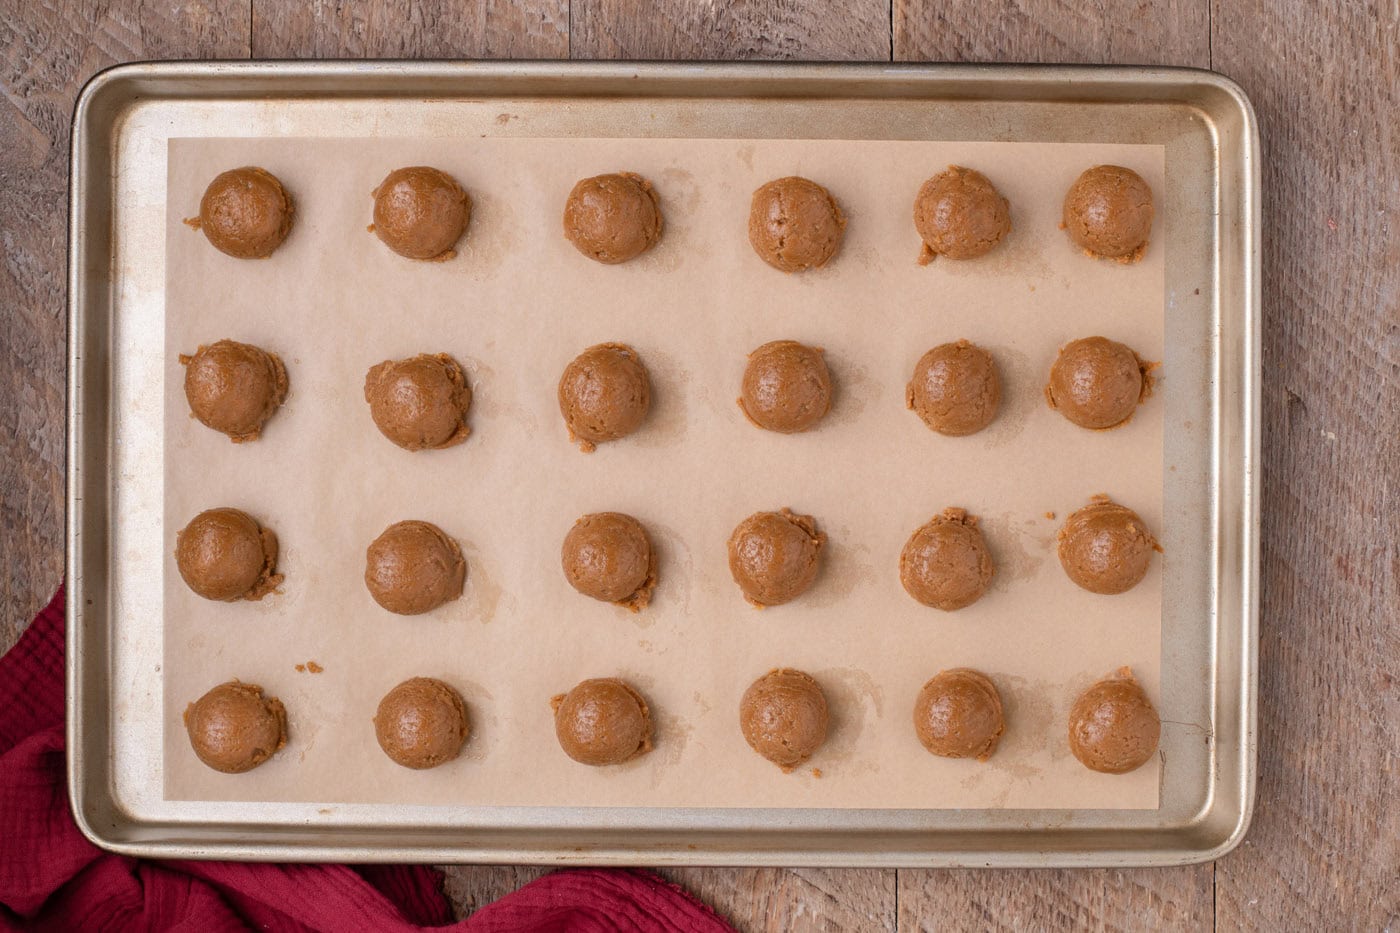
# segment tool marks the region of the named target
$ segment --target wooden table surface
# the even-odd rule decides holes
[[[1397,553],[1400,455],[1400,0],[850,0],[815,4],[795,0],[461,0],[316,0],[300,4],[265,1],[0,0],[0,349],[0,490],[3,519],[0,649],[7,648],[62,578],[63,526],[66,178],[71,107],[81,84],[98,69],[120,61],[169,58],[387,57],[1011,61],[1187,65],[1212,68],[1238,80],[1257,106],[1264,140],[1264,489],[1259,788],[1253,829],[1238,851],[1214,864],[1153,870],[1019,871],[687,869],[665,871],[745,929],[941,929],[1099,927],[1393,929],[1400,920],[1400,685],[1400,557]],[[449,891],[464,914],[540,873],[532,868],[449,868]]]

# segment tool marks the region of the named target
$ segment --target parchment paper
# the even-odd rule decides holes
[[[1162,191],[1162,148],[1124,145],[657,139],[287,139],[173,139],[169,148],[165,505],[165,795],[171,799],[598,806],[1021,808],[1155,808],[1159,766],[1116,777],[1089,773],[1067,751],[1065,715],[1077,691],[1124,664],[1158,697],[1162,559],[1129,594],[1100,598],[1071,585],[1054,558],[1053,535],[1067,514],[1101,491],[1134,508],[1155,529],[1162,522],[1162,404],[1150,400],[1124,429],[1081,431],[1044,406],[1041,388],[1060,344],[1099,333],[1162,359],[1164,290],[1160,216],[1145,260],[1131,267],[1084,258],[1057,227],[1063,192],[1083,168],[1106,161],[1131,166]],[[422,352],[450,352],[466,366],[475,396],[469,441],[446,451],[406,453],[375,430],[361,392],[370,365]],[[236,446],[188,417],[177,355],[226,336],[277,351],[288,365],[291,393],[258,442]],[[280,535],[284,591],[257,603],[208,603],[183,586],[172,558],[176,532],[200,509],[242,507]],[[636,346],[653,375],[654,412],[640,433],[586,456],[568,443],[554,395],[561,368],[583,348],[606,340]],[[422,618],[395,617],[374,604],[362,582],[365,546],[388,524],[411,517],[435,522],[460,541],[470,564],[464,598]],[[458,177],[474,201],[472,223],[456,260],[425,264],[396,257],[367,232],[373,187],[394,167],[433,164]],[[818,585],[796,603],[759,612],[743,602],[727,570],[725,540],[748,513],[785,506],[813,515],[831,539]],[[825,270],[785,277],[756,258],[744,234],[750,194],[764,180],[800,173],[829,186],[850,219],[842,252]],[[562,203],[577,178],[617,169],[641,172],[657,185],[665,216],[665,238],[645,258],[614,268],[586,260],[561,236]],[[989,258],[920,267],[910,205],[921,181],[954,162],[983,170],[1011,201],[1014,230]],[[558,567],[561,539],[581,513],[626,511],[648,526],[661,554],[654,604],[639,615],[576,595]],[[627,677],[650,701],[659,725],[655,752],[624,766],[596,770],[570,761],[555,743],[548,700],[584,677]],[[980,515],[998,566],[993,589],[973,607],[949,614],[919,606],[899,586],[897,557],[910,532],[948,505]],[[246,775],[218,775],[195,760],[180,720],[185,704],[232,677],[259,683],[287,704],[291,742],[269,763]],[[735,403],[746,353],[778,337],[825,346],[838,392],[834,409],[817,431],[782,437],[747,425]],[[275,172],[297,199],[296,227],[268,261],[231,260],[181,223],[217,172],[250,163]],[[787,775],[749,750],[737,726],[737,700],[753,678],[778,665],[807,669],[824,685],[833,711],[833,734],[809,766]],[[970,438],[941,438],[904,407],[904,386],[925,349],[966,337],[994,352],[1005,380],[1003,411],[991,429]],[[386,690],[411,675],[439,676],[463,691],[474,731],[461,759],[427,773],[398,768],[379,751],[369,719]],[[1007,734],[989,763],[933,758],[916,740],[910,716],[917,690],[939,669],[974,666],[994,678],[1007,705]],[[313,659],[324,673],[294,670]]]

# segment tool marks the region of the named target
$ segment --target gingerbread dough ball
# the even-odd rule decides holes
[[[906,389],[906,404],[934,431],[947,436],[964,436],[976,433],[988,426],[997,414],[1001,398],[1001,384],[997,367],[991,355],[985,350],[965,340],[935,346],[925,353],[916,365],[913,377]]]
[[[625,344],[609,343],[590,347],[569,363],[561,377],[558,388],[559,407],[572,441],[578,441],[583,452],[592,452],[597,444],[622,438],[636,430],[646,417],[650,403],[650,382],[647,370],[635,350]]]
[[[585,680],[568,692],[551,698],[551,706],[554,712],[556,733],[560,746],[569,757],[583,764],[598,766],[626,762],[651,750],[652,721],[647,704],[638,692],[622,680],[611,678]]]
[[[959,166],[950,166],[947,170],[927,180],[920,188],[914,204],[914,223],[923,241],[919,264],[926,264],[938,256],[959,260],[977,258],[991,251],[1011,229],[1009,203],[982,173]]]
[[[1160,719],[1154,707],[1127,667],[1120,669],[1115,676],[1098,682],[1085,691],[1074,703],[1068,721],[1069,745],[1075,757],[1089,769],[1103,773],[1120,774],[1133,771],[1151,759],[1157,750],[1160,734]]]
[[[826,541],[826,535],[818,531],[812,516],[794,514],[789,508],[775,512],[757,512],[742,521],[735,529],[728,542],[728,557],[731,573],[747,601],[759,608],[787,603],[809,589],[817,575],[821,551]]]
[[[221,173],[210,183],[201,200],[199,217],[185,221],[191,226],[202,231],[210,243],[223,253],[236,258],[267,258],[284,241],[292,226],[294,211],[293,201],[275,176],[259,167],[244,167]]]
[[[770,181],[755,191],[752,199],[748,230],[750,242],[756,253],[771,266],[789,274],[823,266],[834,256],[840,245],[846,224],[842,211],[827,189],[806,178],[791,176]]]
[[[563,217],[564,234],[582,254],[602,263],[617,264],[634,258],[652,247],[661,237],[662,221],[658,197],[650,183],[639,175],[624,172],[583,179],[574,186],[567,200]]]
[[[925,684],[916,700],[913,716],[915,730],[920,741],[930,753],[942,757],[987,759],[994,753],[1005,728],[1003,709],[999,692],[989,678],[976,670],[960,668],[940,672]]]
[[[1146,250],[1153,220],[1154,211],[1151,189],[1138,174],[1122,166],[1100,165],[1085,171],[1068,190],[1063,207],[1062,225],[1074,243],[1090,256],[1114,259],[1123,263],[1137,262]]]
[[[900,579],[908,594],[924,605],[946,611],[961,609],[977,601],[988,589],[994,574],[994,565],[976,518],[957,508],[949,508],[915,531],[904,547],[900,557]]]
[[[1137,513],[1101,495],[1068,517],[1057,535],[1059,559],[1067,576],[1080,587],[1094,593],[1108,595],[1123,593],[1138,584],[1146,574],[1153,551],[1161,551],[1159,544],[1146,528]]]
[[[829,720],[827,700],[815,679],[801,671],[783,668],[773,670],[754,681],[741,698],[739,714],[741,730],[751,748],[787,772],[810,759],[826,739]]]
[[[179,574],[192,591],[207,599],[224,601],[259,600],[279,586],[285,577],[275,572],[279,548],[276,535],[246,513],[234,508],[217,508],[202,512],[178,533],[175,554]]]
[[[264,695],[260,686],[234,680],[215,687],[186,708],[183,717],[194,752],[205,765],[223,773],[244,773],[260,765],[286,744],[286,716],[284,707],[277,698]]]
[[[1099,430],[1115,427],[1128,421],[1140,403],[1149,397],[1152,390],[1151,364],[1146,363],[1128,346],[1096,336],[1072,341],[1062,347],[1052,367],[1045,393],[1048,404],[1073,423],[1082,427]]]
[[[369,545],[366,555],[365,583],[376,602],[387,611],[402,615],[415,615],[425,613],[459,597],[463,590],[467,567],[458,543],[435,525],[423,521],[409,520],[391,525]]]
[[[398,254],[411,259],[444,261],[456,255],[455,246],[468,225],[471,206],[469,197],[453,177],[435,168],[418,166],[402,168],[391,172],[372,193],[374,201],[372,230],[385,245]]]
[[[562,566],[569,583],[580,593],[601,601],[616,603],[636,612],[648,605],[656,582],[655,559],[651,543],[643,526],[633,517],[617,512],[588,514],[580,518],[566,536],[562,548]]]
[[[762,345],[750,354],[743,378],[739,406],[749,420],[758,427],[780,433],[799,433],[813,428],[831,408],[832,384],[821,348],[810,347],[791,340],[779,340]]]
[[[206,346],[201,344],[194,355],[180,355],[179,362],[185,366],[184,391],[191,411],[201,423],[228,436],[235,443],[255,440],[260,436],[262,427],[287,396],[288,380],[284,365],[277,355],[254,346],[225,339]]]
[[[459,693],[446,683],[433,678],[417,677],[401,682],[380,700],[373,722],[378,743],[388,757],[403,767],[420,770],[436,767],[457,758],[470,732],[467,707]]]
[[[366,377],[364,391],[374,422],[384,436],[400,447],[411,451],[447,448],[461,443],[471,434],[465,420],[472,401],[472,393],[462,368],[455,359],[445,354],[422,354],[408,359],[382,362],[371,368]]]

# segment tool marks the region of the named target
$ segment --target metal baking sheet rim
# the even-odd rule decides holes
[[[643,64],[624,63],[152,63],[124,65],[99,73],[86,85],[75,107],[70,174],[67,553],[67,730],[70,801],[76,821],[88,839],[108,850],[136,856],[256,860],[953,867],[1079,867],[1189,864],[1219,858],[1243,840],[1252,814],[1256,766],[1259,473],[1260,222],[1259,137],[1252,105],[1234,82],[1207,71],[1079,66]],[[1206,779],[1189,812],[1170,819],[1158,811],[711,810],[512,808],[394,808],[415,818],[388,823],[374,805],[336,806],[323,822],[276,812],[288,805],[256,805],[234,816],[210,803],[219,818],[152,820],[125,808],[113,771],[114,646],[111,494],[121,476],[111,474],[112,317],[118,300],[113,242],[115,135],[127,107],[140,100],[321,97],[424,99],[478,97],[884,99],[979,104],[1170,105],[1188,109],[1209,139],[1215,231],[1208,264],[1209,353],[1214,373],[1207,477],[1212,535],[1208,573],[1211,616],[1201,659],[1209,665]]]

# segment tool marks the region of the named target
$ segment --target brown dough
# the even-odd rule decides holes
[[[927,264],[939,255],[958,260],[976,258],[991,252],[1011,229],[1009,205],[986,176],[974,170],[954,165],[923,183],[914,202],[914,223],[923,241],[918,263]]]
[[[824,694],[815,679],[801,671],[783,668],[772,670],[753,682],[742,696],[739,711],[740,727],[747,742],[755,751],[787,772],[810,759],[825,741],[829,722],[828,706]]]
[[[990,679],[976,670],[960,668],[942,671],[927,682],[921,690],[914,706],[913,720],[918,739],[930,753],[941,757],[958,758],[974,757],[979,761],[985,761],[994,753],[1005,728],[1002,702],[998,691]]]
[[[390,173],[372,193],[374,200],[372,230],[385,245],[398,254],[411,259],[445,261],[455,256],[455,246],[468,225],[471,208],[470,198],[453,177],[435,168],[418,166],[398,169]]]
[[[988,426],[997,414],[1001,398],[1001,383],[995,362],[987,351],[965,340],[938,345],[926,352],[916,365],[913,377],[906,389],[906,406],[918,414],[930,429],[947,436],[964,436],[976,433]]]
[[[815,426],[831,408],[832,384],[821,348],[810,347],[792,340],[780,340],[764,344],[750,354],[743,378],[738,404],[750,422],[763,429],[786,434],[804,432]]]
[[[425,613],[460,597],[463,590],[467,567],[458,543],[436,526],[425,521],[407,520],[391,525],[369,545],[366,555],[365,583],[376,602],[387,611],[402,615],[415,615]]]
[[[263,528],[248,514],[234,508],[215,508],[200,513],[178,532],[175,553],[179,573],[191,590],[207,599],[225,601],[260,600],[283,582],[284,576],[275,572],[279,549],[276,535],[270,530]]]
[[[827,536],[818,531],[812,516],[798,515],[786,507],[778,512],[757,512],[742,521],[735,529],[728,542],[728,557],[731,574],[749,603],[759,608],[787,603],[809,589],[817,576],[820,554]]]
[[[285,708],[277,698],[264,695],[261,686],[234,680],[215,687],[186,708],[183,717],[195,755],[208,767],[224,773],[244,773],[260,765],[286,745],[287,729]]]
[[[235,443],[256,440],[260,435],[263,426],[285,399],[289,386],[284,364],[277,355],[254,346],[225,339],[210,345],[200,345],[193,356],[181,354],[178,361],[185,366],[184,387],[186,398],[193,414],[204,425],[227,435]]]
[[[1128,346],[1096,336],[1072,341],[1062,347],[1052,367],[1045,393],[1048,404],[1077,426],[1098,430],[1116,427],[1129,421],[1140,403],[1150,397],[1153,383],[1151,371],[1155,366],[1145,362]]]
[[[1134,511],[1113,502],[1106,496],[1095,496],[1089,504],[1069,515],[1057,536],[1059,558],[1067,576],[1080,587],[1094,593],[1108,595],[1123,593],[1138,584],[1146,574],[1152,554],[1162,549]]]
[[[639,693],[619,678],[584,680],[566,694],[556,695],[551,700],[559,745],[570,758],[584,764],[597,766],[624,763],[651,750],[652,723],[649,708]]]
[[[293,201],[275,176],[260,167],[244,167],[220,173],[208,186],[201,200],[199,217],[184,221],[190,226],[203,232],[210,243],[223,253],[236,258],[265,258],[271,255],[285,239],[291,229],[294,213]]]
[[[924,605],[946,611],[961,609],[977,601],[987,590],[994,575],[994,565],[976,518],[957,508],[949,508],[915,531],[902,550],[899,564],[901,582],[909,595]]]
[[[750,243],[755,251],[767,264],[787,273],[824,266],[839,249],[846,223],[843,213],[833,197],[824,187],[806,178],[790,176],[768,182],[754,192],[748,227]]]
[[[1068,722],[1068,734],[1071,751],[1082,764],[1094,771],[1112,774],[1129,773],[1150,760],[1156,752],[1160,736],[1160,719],[1155,709],[1128,667],[1123,667],[1112,677],[1097,682],[1077,698],[1071,710]]]
[[[372,418],[382,434],[398,446],[411,451],[447,448],[463,442],[471,434],[465,420],[473,398],[462,367],[452,357],[445,354],[421,354],[408,359],[382,362],[368,370],[363,393],[370,406]]]
[[[656,582],[655,557],[644,527],[633,517],[615,512],[585,514],[575,523],[563,542],[561,560],[566,579],[578,592],[598,600],[615,603],[636,612],[648,605]]]
[[[377,740],[384,753],[402,767],[419,770],[433,768],[457,758],[470,732],[467,707],[460,694],[448,684],[434,678],[416,677],[396,685],[379,703],[373,721]]]
[[[583,452],[592,452],[597,444],[622,438],[636,430],[645,419],[650,403],[650,384],[648,372],[635,350],[625,344],[607,343],[590,347],[569,363],[561,377],[558,388],[559,407],[567,427],[570,441],[578,441]]]
[[[1125,263],[1137,262],[1146,250],[1153,220],[1154,211],[1151,189],[1138,174],[1122,166],[1100,165],[1084,171],[1067,192],[1063,207],[1062,226],[1075,244],[1090,256],[1113,259]]]
[[[582,254],[602,263],[617,264],[632,259],[651,248],[661,237],[662,221],[658,197],[649,181],[636,174],[625,172],[583,179],[574,186],[567,200],[563,217],[564,234]]]

